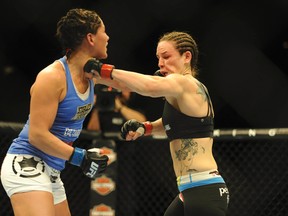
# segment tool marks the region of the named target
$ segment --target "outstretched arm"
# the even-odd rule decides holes
[[[91,59],[85,64],[89,63],[89,67],[83,68],[87,72],[92,73],[97,80],[98,83],[110,86],[119,89],[128,88],[129,90],[145,96],[156,97],[161,97],[172,96],[176,97],[177,95],[182,93],[183,89],[181,84],[178,83],[184,77],[174,74],[164,77],[154,76],[150,75],[146,75],[135,72],[117,69],[115,69],[113,65],[102,64],[99,60]]]

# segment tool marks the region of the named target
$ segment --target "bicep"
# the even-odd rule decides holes
[[[169,76],[165,77],[160,77],[148,76],[148,77],[147,81],[145,85],[143,85],[143,93],[147,95],[147,96],[156,97],[172,97],[176,98],[183,93],[183,86],[177,77],[173,78],[172,75],[170,78]]]

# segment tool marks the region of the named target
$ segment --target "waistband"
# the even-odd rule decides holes
[[[211,170],[202,172],[194,173],[193,173],[182,176],[178,176],[177,179],[177,183],[179,191],[181,192],[186,189],[200,186],[217,183],[225,183],[224,179],[222,177],[219,173],[218,170]]]

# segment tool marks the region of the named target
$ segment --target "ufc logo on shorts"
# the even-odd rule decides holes
[[[229,194],[228,188],[226,187],[224,188],[219,188],[220,196],[222,196],[224,194]]]
[[[93,177],[96,173],[98,169],[99,165],[96,163],[92,161],[91,166],[90,164],[89,172],[87,172],[87,176],[89,177]]]

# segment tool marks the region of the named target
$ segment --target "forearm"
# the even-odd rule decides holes
[[[122,89],[125,87],[132,91],[145,96],[156,97],[164,96],[164,93],[168,91],[166,86],[163,91],[159,89],[167,82],[162,82],[164,77],[146,75],[130,71],[123,70],[114,68],[114,65],[104,64],[99,61],[95,59],[91,59],[85,64],[84,69],[85,71],[93,74],[94,78],[96,78],[98,83],[113,87],[113,88]]]
[[[45,153],[51,155],[55,157],[61,158],[65,160],[69,159],[73,152],[73,147],[64,142],[57,137],[52,134],[51,132],[43,130],[34,130],[30,128],[29,135],[29,142],[34,146]]]
[[[112,73],[112,76],[113,80],[117,81],[123,85],[127,86],[128,88],[137,93],[146,96],[154,96],[153,92],[155,92],[156,87],[158,84],[154,81],[159,77],[155,77],[134,72],[118,69],[114,69]]]
[[[125,85],[124,85],[121,83],[115,80],[105,79],[99,78],[101,79],[97,78],[96,84],[101,84],[112,87],[113,88],[121,90],[132,90],[130,89]]]
[[[88,150],[71,146],[62,141],[48,131],[40,133],[39,134],[40,130],[33,130],[29,134],[30,143],[39,149],[47,154],[66,160],[71,164],[80,167],[85,175],[90,178],[95,179],[99,173],[103,172],[106,168],[108,163],[108,156],[102,154],[101,149],[95,148],[88,149]]]
[[[163,126],[162,122],[162,118],[160,118],[156,120],[152,122],[151,122],[153,130],[152,128],[152,135],[154,135],[165,136],[166,134],[166,133]]]

